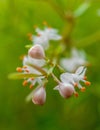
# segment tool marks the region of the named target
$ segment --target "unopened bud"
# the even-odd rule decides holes
[[[32,102],[35,104],[39,105],[43,105],[45,103],[46,99],[46,92],[44,87],[38,87],[40,88],[36,88],[34,91],[33,97],[32,98]]]
[[[67,98],[71,97],[74,92],[74,87],[73,86],[69,84],[65,85],[62,84],[60,85],[56,88],[54,89],[57,90],[58,90],[61,96],[65,98]]]
[[[33,46],[33,47],[29,49],[28,53],[30,57],[37,59],[41,59],[45,58],[45,54],[42,46],[40,45],[37,45]]]

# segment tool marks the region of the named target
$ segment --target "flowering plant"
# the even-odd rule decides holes
[[[85,91],[85,87],[81,86],[81,82],[85,83],[86,87],[90,85],[90,83],[85,75],[87,67],[90,63],[87,61],[85,52],[81,50],[79,50],[71,45],[70,36],[70,32],[72,27],[74,23],[74,19],[75,17],[79,17],[89,6],[88,2],[86,5],[82,5],[83,9],[80,14],[78,10],[74,12],[74,18],[73,15],[64,15],[67,17],[62,16],[64,20],[66,20],[70,23],[69,26],[69,30],[64,30],[65,33],[62,35],[59,34],[57,29],[50,27],[45,21],[44,24],[44,29],[40,29],[39,27],[35,27],[36,36],[30,33],[28,33],[28,37],[30,41],[31,39],[32,44],[26,46],[28,49],[28,53],[27,55],[23,57],[23,66],[21,67],[17,67],[17,69],[18,73],[14,73],[9,75],[10,78],[15,79],[24,79],[23,84],[23,86],[28,86],[26,85],[30,84],[29,88],[34,90],[27,96],[26,100],[28,101],[31,99],[33,103],[38,105],[42,105],[45,103],[46,99],[46,91],[47,83],[49,82],[49,78],[52,77],[57,84],[56,88],[54,85],[54,90],[58,90],[61,96],[66,99],[70,97],[74,94],[76,98],[77,96],[78,98],[78,93],[76,89],[76,87],[80,89],[82,93],[83,92]],[[54,71],[56,69],[58,70],[60,74],[56,75]],[[70,55],[70,57],[66,56],[66,51],[68,51]],[[55,45],[52,44],[56,43],[55,44]],[[58,77],[59,75],[60,79]]]

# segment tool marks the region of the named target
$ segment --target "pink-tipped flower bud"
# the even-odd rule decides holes
[[[45,103],[46,99],[46,92],[44,87],[39,87],[35,89],[33,94],[32,101],[33,103],[39,105],[43,105]]]
[[[45,58],[45,54],[42,46],[40,45],[35,45],[29,49],[28,54],[30,57],[37,59],[41,59]]]
[[[70,84],[63,84],[61,83],[60,85],[54,88],[54,89],[59,91],[60,95],[64,98],[68,98],[71,97],[74,92],[74,87]]]

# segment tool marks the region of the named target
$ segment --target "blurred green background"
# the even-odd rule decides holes
[[[51,81],[47,88],[47,101],[45,105],[41,107],[42,106],[35,106],[32,102],[26,103],[24,99],[25,99],[26,95],[30,92],[29,88],[22,88],[22,81],[18,80],[14,81],[7,78],[8,74],[14,72],[17,66],[21,66],[21,60],[19,60],[20,55],[27,53],[27,49],[23,47],[31,42],[27,38],[27,32],[33,32],[33,25],[41,25],[43,21],[46,21],[52,26],[59,29],[61,34],[65,23],[63,21],[59,16],[55,10],[48,3],[41,0],[0,0],[0,130],[22,130],[20,129],[29,130],[85,130],[83,129],[92,130],[100,130],[100,32],[100,15],[99,17],[98,12],[100,13],[100,0],[92,0],[90,8],[81,16],[77,19],[75,23],[75,27],[72,34],[72,39],[78,40],[96,33],[98,31],[98,37],[96,41],[86,46],[82,45],[88,56],[91,66],[88,70],[88,78],[92,83],[91,87],[89,87],[85,93],[80,93],[79,99],[73,97],[67,100],[63,99],[58,92],[52,91],[53,86]],[[67,11],[70,10],[75,10],[80,4],[84,2],[83,0],[54,0],[61,8]],[[78,45],[78,47],[83,48]]]

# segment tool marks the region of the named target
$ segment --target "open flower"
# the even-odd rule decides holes
[[[46,29],[42,30],[38,28],[36,28],[36,31],[38,35],[37,36],[33,35],[32,37],[33,41],[32,39],[33,43],[33,44],[37,44],[42,45],[45,50],[48,49],[49,45],[49,41],[52,40],[61,40],[62,37],[56,33],[58,33],[58,30],[51,28],[46,27],[44,28]]]
[[[46,92],[44,87],[39,87],[35,89],[33,93],[32,100],[33,103],[39,105],[43,105],[45,103],[46,99]]]
[[[80,81],[84,82],[85,84],[85,85],[89,86],[91,83],[90,82],[85,79],[87,79],[85,75],[87,69],[83,66],[80,67],[76,70],[75,74],[72,74],[73,78],[76,83],[79,89],[80,88],[82,91],[83,89],[81,88],[83,88],[80,83]]]
[[[66,70],[70,72],[74,72],[78,67],[84,65],[88,65],[88,62],[86,61],[86,57],[84,52],[82,51],[78,51],[77,49],[73,48],[71,52],[71,57],[69,58],[65,58],[61,59],[60,63],[62,67]]]
[[[31,64],[33,64],[37,66],[42,67],[45,65],[45,60],[41,59],[36,59],[32,58],[29,56],[25,56],[23,60],[23,68],[24,72],[29,73],[41,74],[39,71],[32,67],[28,65],[28,63]]]
[[[67,80],[66,81],[64,76],[62,77],[61,75],[60,78],[61,81],[60,82],[57,78],[56,80],[58,84],[54,89],[54,90],[58,90],[60,94],[63,98],[67,98],[71,97],[73,93],[75,93],[74,85],[69,82]],[[56,78],[55,75],[54,78]],[[73,80],[73,82],[74,82],[74,81]]]
[[[86,81],[86,75],[85,77],[86,69],[84,66],[82,66],[78,68],[75,73],[65,73],[61,74],[61,76],[60,77],[63,82],[67,82],[73,85],[74,86],[79,88],[80,89],[82,90],[80,91],[85,91],[85,87],[82,87],[81,83],[80,85],[80,81],[81,81],[85,83],[85,85],[89,86],[90,84],[90,82],[88,81]]]
[[[32,58],[29,56],[25,56],[23,60],[23,67],[21,67],[23,68],[19,67],[17,69],[18,72],[22,72],[26,74],[34,74],[41,75],[41,72],[40,72],[36,69],[29,65],[28,64],[34,65],[33,64],[36,66],[43,67],[45,64],[45,60],[41,59],[36,59]],[[37,83],[40,85],[42,85],[42,79],[44,79],[44,76],[37,76],[39,77],[34,77],[36,78],[32,77],[26,79],[26,77],[23,82],[23,86],[26,86],[29,82],[30,84],[29,88],[30,87],[31,88]]]

